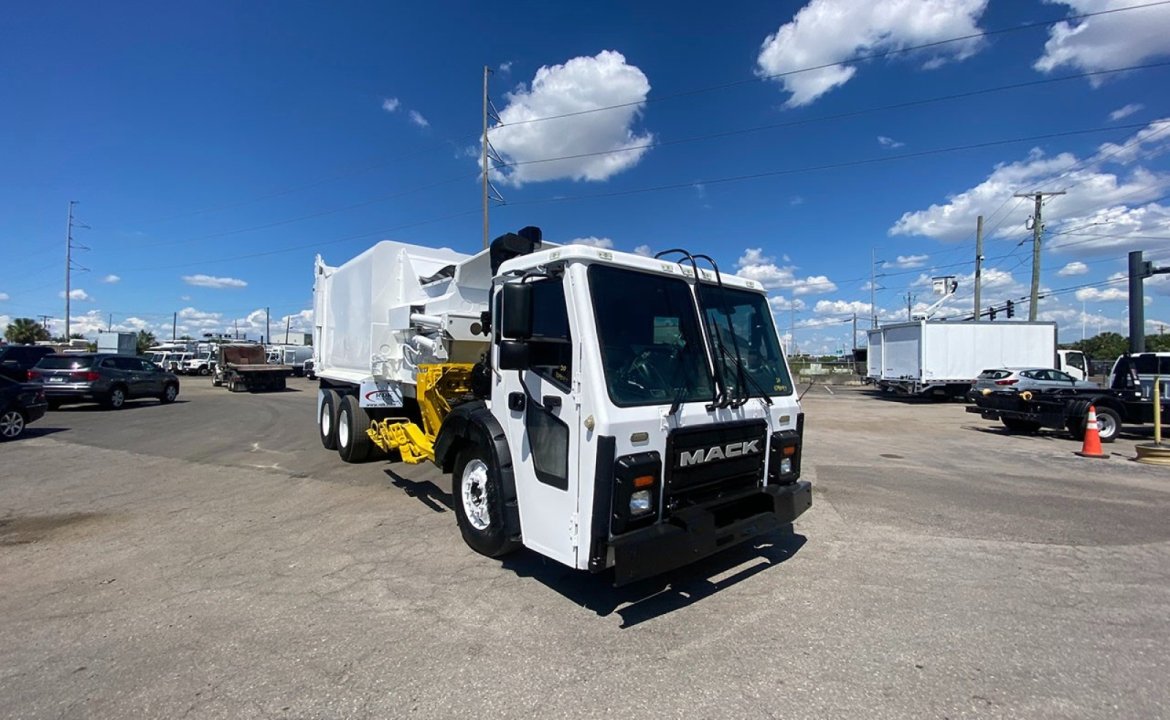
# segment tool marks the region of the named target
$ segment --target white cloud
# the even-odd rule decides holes
[[[1085,263],[1078,261],[1074,261],[1068,263],[1058,271],[1058,275],[1063,277],[1072,276],[1083,275],[1088,272],[1088,267]]]
[[[1128,290],[1111,287],[1102,289],[1089,287],[1077,290],[1075,294],[1077,300],[1085,302],[1110,301],[1124,301],[1128,300]]]
[[[633,252],[638,255],[649,257],[653,255],[652,248],[648,245],[644,244],[636,247]]]
[[[1057,23],[1050,28],[1043,55],[1032,65],[1036,70],[1047,73],[1066,65],[1085,71],[1094,71],[1138,64],[1147,59],[1170,53],[1170,46],[1166,42],[1166,28],[1170,26],[1170,6],[1163,5]],[[1072,13],[1081,14],[1124,8],[1136,4],[1131,0],[1047,0],[1052,4],[1067,5]],[[1095,87],[1105,81],[1100,75],[1089,79]]]
[[[113,274],[109,274],[101,279],[101,282],[109,284],[113,284],[117,283],[121,280],[120,276]]]
[[[391,113],[396,112],[400,106],[400,102],[398,98],[384,98],[381,106],[384,111]]]
[[[187,295],[181,295],[179,299],[183,301],[189,301],[191,300],[191,296]]]
[[[0,293],[0,301],[6,301],[10,299],[10,297],[7,293],[1,292]]]
[[[1170,236],[1170,208],[1157,203],[1150,203],[1141,207],[1132,208],[1124,206],[1109,207],[1089,214],[1070,218],[1060,226],[1067,229],[1051,237],[1047,244],[1048,249],[1058,252],[1072,252],[1088,255],[1127,250],[1148,249],[1158,241],[1150,239]]]
[[[812,0],[792,18],[764,40],[757,59],[756,74],[762,76],[782,75],[773,79],[792,95],[785,104],[789,107],[803,106],[850,80],[858,69],[853,65],[837,64],[818,70],[796,72],[807,68],[846,62],[871,54],[905,48],[980,33],[977,23],[987,4],[986,0]],[[973,55],[982,45],[981,37],[945,44],[932,49],[924,61],[925,69],[933,69],[950,60],[963,60]]]
[[[774,312],[788,312],[794,310],[799,312],[805,309],[806,305],[803,300],[796,298],[789,299],[783,296],[774,296],[769,299],[769,303]]]
[[[1167,149],[1170,136],[1170,122],[1155,121],[1119,145],[1108,143],[1101,145],[1095,154],[1083,160],[1070,153],[1049,156],[1039,149],[1033,149],[1024,160],[996,165],[987,178],[970,189],[948,196],[946,203],[934,204],[924,210],[907,212],[887,231],[891,235],[921,235],[944,241],[958,241],[973,237],[977,215],[994,213],[993,235],[1000,237],[1025,235],[1024,223],[1034,210],[1031,202],[1013,197],[1014,193],[1042,189],[1067,189],[1067,194],[1052,199],[1053,206],[1044,216],[1050,235],[1060,220],[1071,227],[1072,220],[1121,203],[1144,203],[1162,195],[1170,186],[1170,173],[1156,173],[1137,166],[1129,170],[1106,170],[1106,164],[1130,164],[1141,155],[1151,156]]]
[[[247,286],[247,281],[229,277],[218,277],[201,274],[193,275],[183,276],[182,279],[189,285],[219,289],[224,288],[242,288]]]
[[[838,287],[827,276],[821,275],[816,276],[809,276],[803,279],[796,279],[793,284],[792,291],[794,295],[821,294],[829,293],[837,291]]]
[[[872,306],[868,303],[860,301],[830,300],[821,300],[816,303],[814,310],[815,313],[823,315],[846,315],[854,313],[865,316],[870,316]]]
[[[887,136],[878,136],[877,140],[882,147],[894,149],[905,146],[904,142],[897,141]]]
[[[509,74],[511,71],[513,65],[513,61],[502,62],[498,67],[498,71],[502,74]]]
[[[614,245],[613,241],[609,238],[603,238],[592,236],[587,237],[581,237],[570,240],[567,244],[577,244],[606,249],[612,249]]]
[[[797,195],[790,198],[789,202],[790,206],[798,206],[804,204],[805,200],[802,196]]]
[[[913,269],[923,267],[929,258],[927,254],[904,255],[897,256],[896,260],[887,264],[893,267],[901,269]]]
[[[655,138],[652,133],[637,133],[633,127],[641,114],[650,86],[645,74],[616,51],[603,51],[593,57],[576,57],[561,65],[540,67],[529,88],[522,84],[506,96],[508,103],[499,114],[501,123],[490,132],[490,142],[505,163],[522,163],[499,169],[496,174],[501,181],[516,186],[526,183],[560,179],[603,181],[638,164]],[[526,122],[535,119],[566,114],[570,116],[542,122]],[[586,111],[616,105],[625,106],[596,112]],[[567,159],[544,162],[533,162],[558,157]]]
[[[1118,121],[1144,109],[1144,105],[1139,103],[1130,103],[1110,113],[1108,118],[1112,121]]]
[[[84,289],[78,288],[70,290],[69,297],[71,300],[82,301],[92,301],[94,300],[93,296],[89,295]],[[60,298],[66,297],[64,291],[57,293]]]
[[[411,121],[418,126],[424,128],[429,127],[430,123],[423,115],[416,110],[410,110],[408,114]]]

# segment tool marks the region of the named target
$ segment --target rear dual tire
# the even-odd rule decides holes
[[[363,463],[380,455],[380,449],[375,445],[367,432],[371,424],[371,419],[354,395],[346,395],[339,400],[336,427],[338,453],[342,460],[348,463]]]

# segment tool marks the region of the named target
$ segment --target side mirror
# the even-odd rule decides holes
[[[502,288],[501,329],[502,337],[506,338],[523,340],[532,336],[532,286],[521,282],[506,283]]]
[[[500,370],[525,370],[530,367],[529,346],[527,342],[520,340],[514,340],[504,339],[499,344],[499,360],[498,364]]]

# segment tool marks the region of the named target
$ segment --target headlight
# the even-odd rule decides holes
[[[629,504],[629,511],[631,515],[640,515],[648,512],[652,509],[651,490],[641,490],[631,494]]]

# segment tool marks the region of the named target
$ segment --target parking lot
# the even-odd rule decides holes
[[[211,387],[207,378],[185,378],[178,403],[132,402],[116,413],[79,405],[52,412],[19,441],[0,447],[0,706],[13,718],[220,717],[224,718],[535,717],[1067,718],[1165,717],[1170,708],[1170,472],[1129,461],[1141,436],[1126,435],[1110,446],[1109,461],[1077,458],[1078,444],[1057,433],[1011,437],[960,405],[900,402],[855,389],[813,389],[806,397],[805,478],[814,482],[815,504],[790,533],[771,536],[651,581],[620,589],[523,551],[501,562],[475,555],[458,538],[446,479],[429,467],[379,463],[351,467],[320,447],[313,421],[315,386],[296,378],[285,393],[248,395]]]

